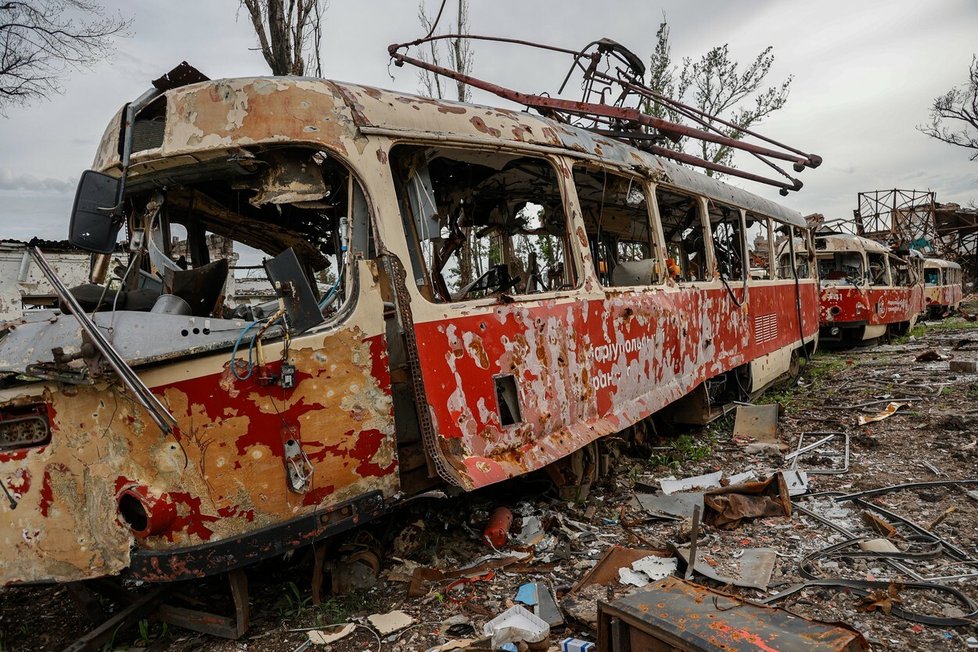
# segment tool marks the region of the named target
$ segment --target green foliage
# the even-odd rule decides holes
[[[692,434],[683,434],[671,440],[667,450],[658,451],[650,457],[649,462],[653,467],[665,466],[678,472],[685,464],[702,462],[712,454],[711,441],[715,441],[715,437],[711,435],[711,431],[707,431],[706,436],[698,441]]]
[[[763,87],[774,61],[773,47],[769,46],[756,55],[752,62],[743,67],[731,57],[728,44],[716,46],[696,60],[685,56],[676,78],[677,67],[672,62],[669,27],[664,17],[656,34],[656,43],[650,58],[648,86],[660,94],[682,102],[710,115],[722,118],[737,128],[726,127],[709,117],[703,118],[706,129],[715,128],[728,137],[739,140],[744,135],[742,130],[756,125],[786,104],[792,79],[790,75],[783,83]],[[698,140],[691,153],[706,160],[728,166],[732,163],[733,151],[730,147]],[[643,108],[645,112],[656,117],[680,123],[688,121],[674,109],[649,101]],[[667,140],[662,145],[680,151],[690,149],[683,139],[675,144]],[[693,127],[704,128],[700,123],[690,123]]]
[[[376,593],[365,590],[360,590],[341,596],[327,596],[317,608],[316,621],[316,626],[321,626],[346,622],[354,616],[377,611],[382,607]]]
[[[282,593],[277,605],[280,616],[284,618],[301,618],[309,607],[312,599],[311,596],[303,597],[301,592],[295,582],[289,581],[287,584],[287,591]]]

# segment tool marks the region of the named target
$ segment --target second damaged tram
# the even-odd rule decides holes
[[[888,247],[874,240],[859,236],[843,233],[819,235],[815,237],[815,248],[820,284],[820,343],[856,344],[877,339],[887,334],[899,335],[908,332],[924,312],[923,257],[911,250],[905,258],[893,254]]]
[[[788,371],[818,335],[818,286],[804,253],[813,251],[807,225],[798,213],[610,138],[517,111],[438,101],[344,83],[288,77],[208,81],[173,87],[111,121],[77,200],[72,236],[104,248],[122,226],[132,264],[110,271],[96,263],[94,283],[65,291],[62,311],[32,312],[0,333],[0,480],[9,499],[0,504],[0,582],[72,581],[121,572],[149,581],[169,581],[226,571],[342,531],[440,483],[472,490],[549,465],[690,395],[709,403],[758,391]],[[259,250],[280,300],[232,309],[224,298],[230,260],[215,253],[213,236],[231,238],[239,251]],[[92,183],[120,195],[124,225],[85,221],[99,205]],[[777,243],[799,253],[776,266]]]

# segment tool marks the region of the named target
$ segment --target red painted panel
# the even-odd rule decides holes
[[[444,452],[473,488],[544,466],[604,435],[620,430],[683,396],[702,381],[801,340],[793,284],[767,284],[750,287],[750,301],[738,308],[725,289],[683,289],[609,293],[604,300],[580,301],[566,299],[496,305],[488,309],[474,309],[459,317],[416,325],[416,331],[427,396]],[[503,374],[515,375],[523,421],[513,426],[501,426],[493,377]],[[800,286],[805,337],[817,332],[817,287],[809,281]],[[757,337],[755,316],[766,317],[763,337]],[[743,289],[733,289],[739,298]]]

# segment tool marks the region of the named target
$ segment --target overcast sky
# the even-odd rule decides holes
[[[672,29],[673,58],[697,57],[716,44],[729,43],[733,57],[745,63],[770,44],[776,57],[769,79],[772,84],[794,75],[789,104],[760,127],[762,133],[825,158],[822,167],[801,174],[806,187],[784,199],[766,185],[738,184],[805,213],[820,212],[830,218],[851,216],[859,191],[895,188],[934,190],[940,203],[978,201],[978,162],[968,161],[968,151],[933,141],[914,129],[927,120],[931,99],[965,80],[972,55],[978,50],[978,3],[973,0],[787,2],[783,0],[699,1],[609,0],[602,4],[591,1],[471,0],[471,32],[543,41],[575,49],[601,37],[614,38],[647,61],[664,12]],[[64,238],[76,180],[92,161],[98,140],[116,109],[148,88],[151,81],[184,59],[212,78],[269,74],[258,52],[250,22],[236,0],[163,3],[143,0],[105,2],[107,10],[133,16],[132,37],[119,41],[116,56],[88,71],[71,73],[62,94],[25,108],[12,108],[0,120],[0,238]],[[323,57],[326,77],[413,92],[419,87],[415,69],[388,67],[387,44],[420,37],[415,0],[332,0],[325,18]],[[475,44],[475,73],[525,91],[555,90],[566,69],[567,61],[556,58],[529,59],[528,53]],[[438,0],[426,0],[433,15]],[[479,102],[497,102],[478,95]]]

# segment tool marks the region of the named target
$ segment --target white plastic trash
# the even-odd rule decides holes
[[[516,605],[502,613],[484,625],[483,631],[485,636],[491,636],[493,649],[497,649],[506,644],[519,642],[534,643],[542,641],[550,635],[550,628],[549,624],[521,606]]]

